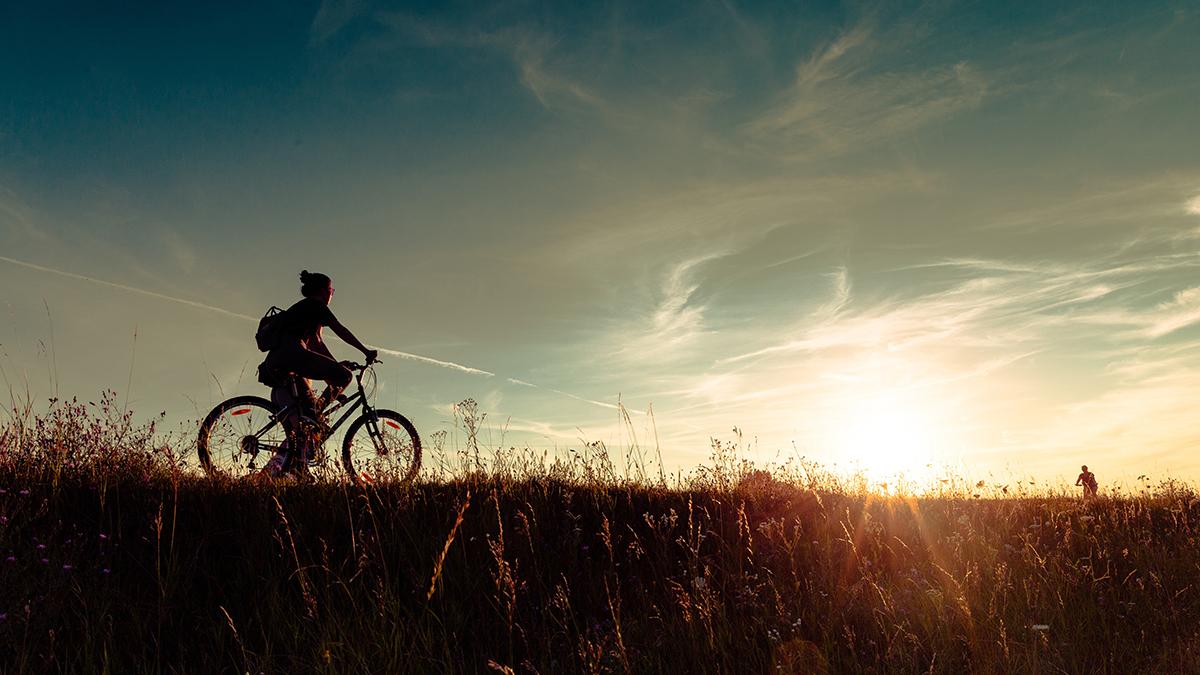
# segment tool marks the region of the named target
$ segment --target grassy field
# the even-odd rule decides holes
[[[710,467],[671,482],[619,479],[598,448],[577,462],[491,461],[496,470],[461,474],[456,479],[360,489],[336,482],[266,486],[207,481],[180,467],[188,442],[131,422],[108,398],[97,405],[58,402],[42,416],[16,410],[0,432],[0,668],[1,672],[731,672],[1027,672],[1196,672],[1200,638],[1200,502],[1189,488],[1169,482],[1137,495],[1086,502],[1061,494],[1004,495],[953,487],[925,496],[882,496],[808,466],[759,472],[719,447]]]

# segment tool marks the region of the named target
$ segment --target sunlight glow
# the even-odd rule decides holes
[[[940,425],[928,406],[909,392],[873,392],[862,398],[850,397],[844,402],[839,413],[830,420],[826,433],[828,446],[840,460],[875,481],[891,481],[902,475],[907,480],[924,481],[930,473],[934,462],[946,447]]]

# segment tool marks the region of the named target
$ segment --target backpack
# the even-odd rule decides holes
[[[283,322],[284,310],[276,306],[271,306],[260,320],[255,335],[255,340],[260,351],[267,352],[278,346],[280,330]]]

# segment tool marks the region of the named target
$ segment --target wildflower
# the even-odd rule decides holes
[[[46,545],[40,543],[36,545],[36,549],[40,551],[46,549]]]
[[[707,583],[706,579],[703,577],[696,577],[693,581],[693,585],[694,589],[698,591],[702,590],[706,587]]]
[[[64,564],[61,568],[65,571],[71,571],[74,567],[70,564]]]
[[[0,613],[0,621],[4,621],[7,620],[8,614],[6,613]]]
[[[6,558],[6,562],[16,562],[16,557],[11,555]]]
[[[1032,630],[1041,632],[1045,632],[1049,630],[1050,626],[1047,624],[1035,624],[1031,626]]]
[[[49,559],[45,558],[43,558],[39,561],[44,565],[50,564],[49,563]]]
[[[107,575],[111,573],[111,569],[106,567],[101,569],[101,573]]]
[[[27,489],[23,489],[18,493],[22,496],[28,496],[31,492]]]
[[[104,533],[100,533],[99,536],[100,541],[104,541],[108,539],[108,535]]]

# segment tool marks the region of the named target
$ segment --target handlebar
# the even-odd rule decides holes
[[[383,362],[379,359],[374,359],[374,360],[365,364],[349,361],[343,361],[342,365],[353,371],[364,371],[372,366]]]

